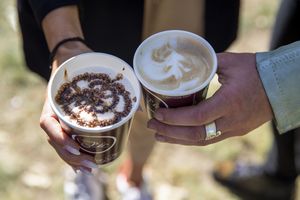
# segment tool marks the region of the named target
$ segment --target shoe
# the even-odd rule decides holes
[[[137,187],[130,185],[127,181],[127,180],[126,176],[122,174],[118,174],[116,180],[116,186],[121,196],[121,200],[151,200],[153,199],[151,194],[146,180],[144,179],[139,187]]]
[[[266,174],[261,166],[256,166],[241,164],[234,164],[230,162],[225,162],[218,165],[214,171],[213,174],[214,179],[221,184],[229,189],[234,193],[243,199],[260,200],[288,200],[293,199],[295,187],[295,181],[284,181],[272,176]]]
[[[75,173],[75,172],[71,170],[67,170],[65,174],[64,191],[65,196],[65,200],[106,200],[108,199],[105,193],[105,187],[102,171],[101,173],[98,169],[92,174],[85,173],[80,171]]]

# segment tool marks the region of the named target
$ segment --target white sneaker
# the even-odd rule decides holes
[[[96,172],[95,171],[95,175],[91,175],[84,173],[80,172],[76,173],[71,169],[66,171],[65,175],[64,190],[65,196],[65,200],[106,200],[107,198],[105,194],[105,191],[104,184],[100,177],[102,173]]]
[[[153,199],[148,187],[147,181],[144,179],[140,187],[135,187],[130,185],[127,181],[125,176],[121,174],[119,174],[116,179],[116,186],[118,190],[121,195],[121,200],[151,200]]]

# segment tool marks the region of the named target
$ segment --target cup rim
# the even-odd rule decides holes
[[[73,129],[78,130],[82,132],[89,133],[93,133],[106,132],[117,128],[121,126],[127,122],[134,117],[134,115],[138,109],[140,100],[141,100],[141,87],[138,80],[137,79],[132,68],[128,63],[121,59],[116,56],[110,54],[97,52],[86,52],[88,53],[83,53],[72,57],[63,62],[57,69],[53,74],[50,79],[48,85],[47,94],[49,99],[50,105],[53,111],[58,117],[61,120],[68,126]],[[100,56],[107,57],[113,59],[115,59],[124,64],[128,70],[132,73],[133,73],[133,77],[137,83],[136,87],[138,92],[134,94],[136,98],[136,102],[133,102],[133,106],[129,114],[120,121],[117,123],[108,126],[102,127],[93,127],[95,128],[85,127],[81,126],[66,119],[64,115],[59,110],[55,105],[53,101],[52,90],[53,80],[54,82],[55,77],[59,72],[59,71],[63,70],[65,65],[70,62],[74,60],[79,59],[85,56]],[[132,81],[128,79],[130,83]],[[136,86],[132,86],[133,88]]]
[[[217,70],[217,58],[216,53],[210,44],[202,37],[194,33],[182,30],[166,30],[168,31],[164,31],[156,33],[150,36],[143,41],[138,47],[135,52],[133,62],[133,66],[135,74],[143,86],[149,90],[161,95],[174,97],[177,96],[181,96],[190,95],[202,90],[203,89],[209,84],[215,75]],[[138,55],[140,51],[144,46],[149,41],[161,36],[162,35],[166,35],[171,34],[174,33],[184,34],[192,37],[198,41],[200,41],[203,46],[205,46],[209,53],[212,57],[213,64],[211,72],[208,78],[200,85],[199,86],[192,89],[191,90],[183,91],[179,94],[177,93],[179,92],[158,89],[154,87],[146,81],[143,78],[140,74],[137,65],[137,60],[139,55]]]

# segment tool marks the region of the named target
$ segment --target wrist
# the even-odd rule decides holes
[[[65,43],[61,45],[60,45],[56,52],[53,59],[66,56],[75,54],[76,53],[80,53],[88,51],[91,51],[89,47],[87,45],[80,41],[69,41]]]
[[[264,107],[264,112],[266,116],[266,119],[271,120],[274,118],[274,115],[270,101],[267,94],[266,89],[261,76],[258,65],[260,65],[257,62],[257,55],[255,52],[254,57],[255,75],[257,76],[258,82],[258,91],[261,97],[261,104],[263,109]]]
[[[56,53],[55,51],[52,60],[50,64],[52,64],[52,69],[55,70],[56,70],[59,65],[68,59],[74,56],[84,53],[90,52],[92,51],[87,45],[80,41],[69,41],[62,44],[58,47]]]

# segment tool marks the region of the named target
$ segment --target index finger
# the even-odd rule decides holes
[[[183,126],[197,126],[206,124],[211,122],[223,116],[226,112],[226,104],[224,101],[224,97],[220,91],[217,91],[212,97],[199,103],[198,105],[177,108],[167,109],[158,109],[154,116],[157,120],[167,124]]]
[[[49,104],[48,99],[46,99],[41,116],[40,120],[40,124],[41,128],[45,131],[51,140],[52,140],[58,145],[62,147],[72,147],[77,150],[79,150],[79,145],[66,134],[63,130],[58,120],[56,115],[53,112]]]

